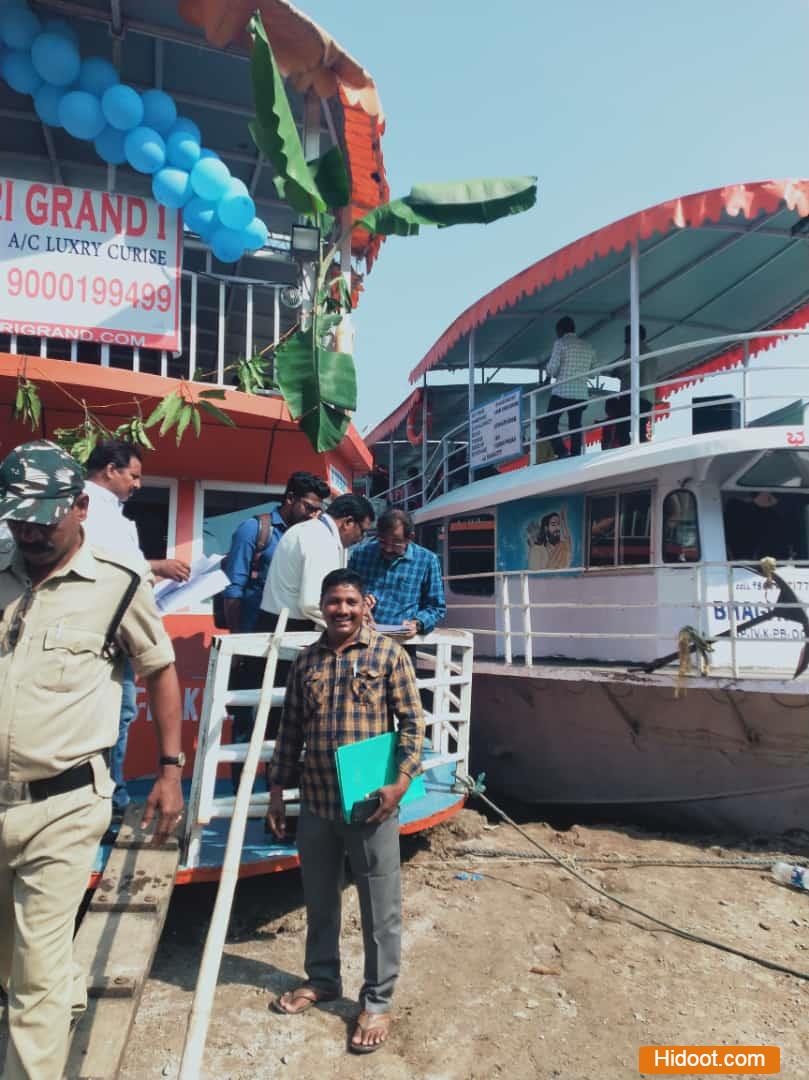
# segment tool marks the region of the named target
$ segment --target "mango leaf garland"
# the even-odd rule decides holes
[[[176,424],[176,445],[180,445],[182,438],[190,424],[198,438],[201,432],[201,409],[223,424],[235,428],[236,424],[228,414],[211,403],[210,398],[225,399],[225,389],[212,389],[199,392],[197,402],[191,401],[181,388],[174,391],[161,400],[143,425],[146,429],[160,422],[159,435],[163,436]]]
[[[15,401],[12,411],[13,419],[29,425],[34,432],[39,428],[41,416],[41,402],[36,384],[26,377],[18,376]]]

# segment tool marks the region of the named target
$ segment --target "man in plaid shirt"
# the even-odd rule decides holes
[[[366,608],[362,579],[351,569],[337,569],[324,577],[320,607],[327,627],[321,638],[297,656],[288,680],[284,710],[270,770],[269,828],[280,840],[286,833],[283,790],[299,784],[301,799],[297,836],[307,913],[306,982],[273,1002],[277,1012],[297,1014],[320,1002],[333,1000],[341,994],[339,940],[342,890],[347,853],[359,894],[365,956],[364,982],[360,994],[361,1011],[349,1046],[355,1053],[372,1053],[386,1040],[390,1027],[390,1005],[401,960],[401,895],[398,821],[399,803],[420,767],[424,728],[423,713],[412,664],[400,645],[364,624]],[[336,748],[395,730],[394,716],[399,720],[398,780],[373,792],[379,803],[365,822],[349,824],[344,822],[335,759]]]
[[[588,374],[596,363],[596,355],[594,347],[576,335],[574,321],[570,316],[564,316],[556,324],[557,339],[546,369],[549,375],[557,380],[548,404],[548,414],[540,422],[540,437],[551,437],[551,445],[558,458],[569,456],[564,441],[558,436],[559,424],[562,413],[566,410],[568,430],[581,428],[584,411],[589,397]],[[576,430],[570,434],[570,456],[580,456],[582,445],[582,431]]]
[[[393,509],[381,514],[377,526],[378,538],[355,547],[349,558],[349,567],[357,572],[362,579],[375,622],[381,625],[405,625],[407,632],[396,636],[405,641],[417,634],[429,633],[446,617],[446,604],[439,560],[434,553],[414,542],[415,529],[411,515],[403,510]]]

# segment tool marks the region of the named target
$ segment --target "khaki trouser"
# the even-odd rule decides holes
[[[0,982],[8,993],[9,1042],[2,1080],[60,1080],[68,1054],[71,1013],[86,1007],[86,996],[82,978],[77,979],[72,959],[72,943],[76,915],[86,889],[100,839],[110,822],[111,798],[99,795],[91,784],[38,802],[26,802],[0,807]]]

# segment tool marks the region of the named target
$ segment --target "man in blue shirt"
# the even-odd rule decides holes
[[[415,531],[411,515],[403,510],[393,509],[381,514],[377,526],[377,538],[354,548],[349,558],[349,567],[361,576],[372,607],[374,620],[379,625],[404,625],[408,631],[398,637],[403,640],[432,631],[446,616],[446,606],[440,564],[435,554],[414,542]]]
[[[258,563],[254,565],[262,529],[261,516],[249,518],[242,522],[233,534],[231,546],[222,566],[231,583],[224,591],[224,612],[227,628],[233,632],[251,632],[255,629],[265,582],[273,555],[282,535],[289,527],[318,516],[322,509],[323,500],[330,496],[327,483],[308,472],[295,472],[289,477],[282,501],[270,511],[266,531],[266,542],[259,554]]]
[[[230,549],[221,566],[231,581],[223,593],[225,622],[230,632],[255,632],[260,609],[260,603],[270,564],[281,537],[291,527],[320,515],[323,501],[331,494],[327,483],[308,472],[298,471],[289,476],[282,501],[268,513],[268,520],[262,521],[263,515],[251,517],[242,522],[234,532]],[[261,684],[265,660],[243,657],[233,667],[230,689],[249,689]],[[249,742],[254,719],[253,707],[232,707],[233,742]],[[274,710],[268,725],[268,737],[273,737],[278,724],[278,710]],[[238,787],[242,764],[234,764],[231,771],[234,790]]]

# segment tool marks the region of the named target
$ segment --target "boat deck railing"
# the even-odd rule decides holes
[[[520,447],[524,465],[534,465],[556,460],[551,443],[555,437],[567,442],[570,436],[579,432],[583,441],[582,453],[609,452],[611,437],[626,432],[623,445],[637,446],[648,439],[660,442],[660,434],[654,430],[657,421],[715,406],[716,401],[676,403],[659,395],[661,387],[673,394],[699,379],[707,387],[719,377],[726,381],[721,397],[739,404],[738,427],[747,428],[777,402],[784,404],[802,396],[809,371],[809,354],[803,364],[768,364],[751,367],[750,342],[768,339],[776,342],[791,336],[808,335],[807,329],[756,332],[716,336],[642,353],[639,357],[612,361],[589,370],[590,397],[582,403],[586,410],[580,427],[560,428],[558,435],[541,432],[543,419],[563,416],[569,408],[546,410],[551,394],[564,396],[565,385],[573,379],[542,383],[530,389],[524,387]],[[472,482],[481,468],[470,463],[470,425],[468,416],[423,447],[421,469],[404,481],[395,477],[390,487],[376,496],[394,506],[417,510],[452,490]],[[653,377],[660,361],[688,353],[693,354],[687,367],[693,367],[697,354],[701,363],[723,354],[732,346],[739,346],[742,364],[696,375],[680,367],[678,373],[666,375],[663,379]],[[627,367],[633,376],[631,390],[607,389],[602,379],[618,379]],[[773,388],[771,376],[792,376],[793,390]],[[768,385],[761,389],[752,387],[753,376],[766,371]],[[727,389],[727,379],[737,379],[738,392],[732,395]]]
[[[550,571],[502,571],[447,576],[447,624],[474,634],[476,660],[495,656],[510,665],[529,667],[555,658],[594,659],[636,666],[640,669],[671,670],[679,665],[680,631],[685,630],[689,642],[712,642],[709,662],[740,680],[756,672],[794,674],[801,650],[809,643],[809,603],[798,598],[798,591],[809,594],[809,560],[791,560],[777,566],[771,583],[759,565],[750,561],[663,563],[593,569],[580,566]],[[609,575],[614,585],[615,599],[578,599],[574,579],[592,583],[594,577]],[[457,596],[471,587],[489,596],[459,601]],[[643,572],[652,588],[638,588],[638,572]],[[727,629],[717,633],[717,623],[727,622]]]
[[[16,355],[31,355],[91,364],[221,385],[233,384],[237,380],[228,373],[228,365],[237,357],[249,357],[280,340],[284,320],[281,293],[287,286],[258,279],[183,269],[181,283],[181,349],[174,353],[135,346],[84,342],[73,339],[0,334],[0,350]]]
[[[262,633],[215,635],[210,652],[184,839],[184,865],[191,870],[199,866],[204,827],[216,818],[231,818],[236,797],[217,794],[216,783],[221,767],[245,762],[248,743],[223,743],[224,723],[232,707],[256,707],[261,688],[229,689],[232,664],[237,657],[266,657],[271,635]],[[442,629],[413,639],[407,645],[416,666],[417,682],[424,706],[425,751],[430,753],[423,766],[426,772],[443,765],[457,765],[463,774],[468,771],[473,655],[473,638],[460,630]],[[319,638],[319,632],[290,632],[283,635],[280,652],[281,659],[293,659],[299,651]],[[270,804],[268,792],[253,791],[247,816],[264,817]],[[290,788],[283,793],[288,814],[297,815],[299,808],[299,790]],[[260,761],[267,762],[273,757],[275,739],[267,739],[262,744]],[[286,688],[278,684],[272,689],[272,708],[282,707]]]

